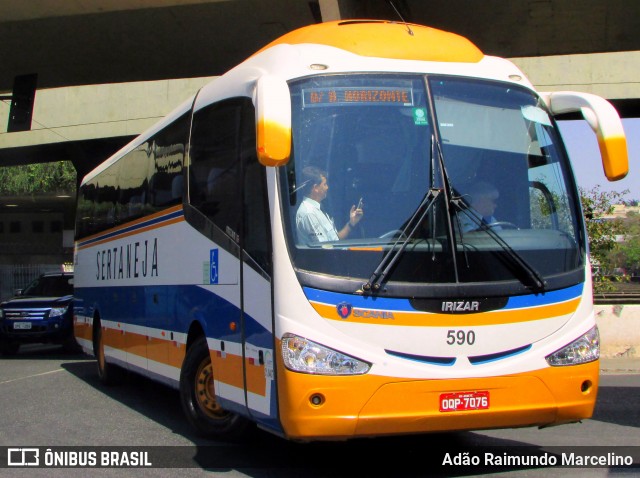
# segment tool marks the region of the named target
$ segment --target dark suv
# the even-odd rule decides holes
[[[68,351],[77,351],[78,347],[73,334],[73,274],[65,272],[43,274],[28,285],[25,289],[16,291],[15,297],[0,304],[0,352],[7,355],[15,354],[22,343],[55,343],[62,344]]]

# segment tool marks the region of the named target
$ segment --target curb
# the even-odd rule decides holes
[[[600,373],[604,375],[623,374],[640,374],[640,358],[625,358],[622,357],[618,358],[600,358]]]

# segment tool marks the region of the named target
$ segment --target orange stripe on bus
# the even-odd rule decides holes
[[[185,220],[183,216],[182,216],[168,220],[161,223],[151,225],[121,234],[116,237],[110,237],[81,246],[77,247],[80,249],[84,249],[98,245],[114,241],[114,240],[119,239],[125,238],[130,236],[138,234],[170,225],[181,222]]]
[[[149,360],[181,369],[186,353],[186,346],[175,341],[150,336],[129,331],[124,334],[122,330],[114,329],[104,329],[104,339],[106,345]],[[211,357],[216,380],[238,388],[244,388],[244,380],[242,370],[243,358],[237,355],[212,351]],[[247,391],[262,396],[266,396],[266,387],[265,368],[263,364],[257,364],[251,359],[246,359],[244,363],[246,370]],[[91,341],[91,327],[84,327],[78,324],[75,329],[85,338]],[[84,334],[83,330],[88,330],[89,334]]]
[[[264,365],[251,364],[249,360],[245,363],[246,367],[247,387],[247,391],[262,396],[266,396],[266,386],[265,369]]]
[[[174,206],[156,213],[145,216],[135,220],[100,232],[91,236],[88,236],[82,239],[82,242],[92,241],[100,237],[110,234],[116,233],[119,231],[133,227],[144,222],[151,221],[159,218],[163,216],[167,216],[182,209],[182,205]],[[185,220],[182,218],[177,220],[175,218],[168,223],[171,224],[180,220]],[[104,240],[92,243],[91,245],[104,242]],[[85,245],[79,248],[83,249],[90,246]],[[137,229],[137,231],[148,230],[145,228],[143,229]],[[162,225],[167,224],[167,222],[163,222]],[[113,240],[112,238],[107,240]]]
[[[211,356],[213,368],[214,378],[219,381],[232,386],[243,389],[244,387],[244,383],[242,371],[242,357],[237,355],[226,353],[218,354],[212,351]]]

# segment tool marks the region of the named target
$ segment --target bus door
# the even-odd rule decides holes
[[[247,100],[244,105],[241,126],[242,131],[240,149],[242,169],[242,190],[243,218],[241,243],[243,250],[242,288],[243,318],[243,331],[246,401],[249,412],[255,420],[268,425],[271,420],[275,421],[277,417],[274,375],[272,288],[271,237],[265,167],[259,163],[256,154],[255,115],[252,103]]]
[[[242,100],[230,99],[196,109],[193,115],[189,153],[188,182],[188,199],[190,206],[185,209],[185,218],[203,237],[189,246],[208,266],[203,272],[203,286],[196,289],[196,296],[189,300],[189,308],[195,311],[192,318],[199,321],[206,335],[211,356],[216,397],[223,408],[246,416],[244,332],[241,279],[242,267],[241,239],[242,213],[241,167],[239,149]]]
[[[214,384],[216,395],[222,407],[246,415],[246,406],[256,417],[275,416],[275,401],[271,401],[273,384],[273,362],[271,268],[271,246],[265,171],[256,158],[254,110],[250,98],[233,98],[197,109],[193,116],[189,158],[189,204],[197,212],[186,214],[187,220],[209,240],[210,268],[207,290],[209,294],[205,325],[214,371]]]

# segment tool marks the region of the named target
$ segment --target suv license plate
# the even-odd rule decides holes
[[[30,322],[15,322],[13,325],[14,330],[16,329],[23,330],[27,330],[32,328],[32,323]]]
[[[440,412],[452,412],[474,410],[481,410],[489,408],[489,391],[472,391],[468,392],[464,392],[444,393],[440,395]]]

